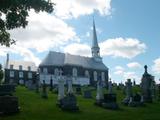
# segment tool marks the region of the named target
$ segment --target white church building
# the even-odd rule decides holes
[[[63,53],[52,51],[51,50],[48,54],[40,64],[39,67],[39,71],[40,79],[41,83],[44,79],[46,83],[49,84],[51,79],[53,80],[53,84],[57,84],[59,76],[60,76],[59,72],[60,70],[62,75],[61,75],[64,80],[71,79],[72,79],[73,84],[80,85],[96,85],[97,81],[100,80],[105,84],[108,82],[108,69],[105,65],[102,60],[102,58],[100,55],[100,50],[97,39],[96,29],[94,19],[93,22],[93,35],[91,51],[92,51],[92,57],[87,57],[76,55],[72,55],[67,53]]]

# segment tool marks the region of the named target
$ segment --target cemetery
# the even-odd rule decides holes
[[[96,87],[90,86],[78,86],[82,94],[76,94],[77,90],[77,86],[73,85],[69,75],[67,79],[67,83],[65,83],[63,77],[62,79],[61,71],[59,71],[60,76],[58,78],[57,95],[51,89],[56,88],[52,85],[52,78],[50,84],[51,85],[47,85],[44,80],[40,86],[37,81],[38,91],[37,93],[37,89],[30,89],[30,87],[23,85],[18,85],[4,84],[0,85],[0,120],[18,120],[22,119],[31,120],[37,119],[42,120],[58,119],[71,120],[77,119],[78,120],[82,119],[86,120],[90,119],[95,120],[107,118],[111,120],[115,120],[120,119],[118,120],[126,119],[133,120],[137,119],[150,120],[159,120],[159,115],[160,107],[159,96],[160,94],[159,85],[157,85],[155,94],[153,98],[152,91],[150,90],[149,94],[146,86],[144,91],[142,86],[148,85],[143,81],[146,74],[149,75],[147,71],[147,66],[145,66],[145,71],[142,77],[142,81],[141,86],[137,86],[132,83],[131,79],[127,79],[125,85],[119,84],[119,89],[117,89],[117,85],[113,84],[111,80],[108,83],[108,88],[104,87],[99,80]],[[150,100],[145,100],[144,96],[146,92],[151,97],[145,97]],[[149,76],[145,82],[152,80]],[[123,88],[125,88],[125,92],[124,94]]]

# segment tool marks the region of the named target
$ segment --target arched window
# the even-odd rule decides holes
[[[73,77],[77,77],[77,69],[75,68],[73,68],[72,73]]]
[[[43,68],[43,73],[45,74],[49,73],[48,72],[47,68]]]
[[[105,73],[103,72],[101,72],[101,80],[104,81],[105,81]]]
[[[58,68],[55,68],[54,73],[55,76],[58,76],[59,75],[58,71],[59,72]]]
[[[97,81],[97,72],[95,70],[93,74],[94,74],[94,81]]]
[[[88,78],[90,77],[89,72],[88,70],[85,70],[85,77],[89,77]]]

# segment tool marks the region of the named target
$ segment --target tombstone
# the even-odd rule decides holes
[[[152,97],[152,99],[156,99],[156,84],[154,80],[152,80],[151,89],[152,93],[151,91]]]
[[[48,97],[47,91],[47,87],[45,83],[45,80],[43,80],[42,89],[42,93],[41,97],[47,99]]]
[[[78,105],[77,107],[77,102],[76,98],[74,94],[67,94],[64,98],[60,100],[60,105],[59,105],[62,110],[73,111],[78,111],[79,109]]]
[[[0,114],[10,114],[19,112],[19,110],[20,108],[19,109],[18,98],[14,96],[13,95],[14,90],[15,92],[15,87],[14,85],[10,85],[4,84],[6,85],[0,85]]]
[[[101,80],[98,80],[97,83],[97,89],[96,102],[95,104],[101,106],[104,98],[103,93],[103,89]]]
[[[81,95],[82,93],[81,86],[79,84],[76,88],[76,94]]]
[[[34,84],[32,80],[28,80],[27,88],[30,90],[35,90],[36,88],[36,84]]]
[[[131,96],[128,104],[128,106],[134,107],[143,106],[144,106],[143,96],[139,95],[141,94],[136,93],[135,96],[134,94],[132,98]]]
[[[102,105],[104,108],[110,109],[114,109],[114,110],[119,108],[117,103],[115,102],[117,102],[116,95],[117,94],[113,94],[112,87],[112,83],[113,82],[109,81],[108,88],[108,94],[104,94],[104,99]]]
[[[112,94],[112,82],[110,81],[109,80],[108,89],[109,94]]]
[[[129,102],[131,97],[132,97],[132,84],[131,79],[127,79],[127,82],[124,84],[126,84],[125,89],[126,96],[124,100],[121,102],[125,105],[128,105]]]
[[[153,79],[153,76],[148,73],[147,69],[147,65],[144,66],[145,71],[142,77],[141,84],[141,89],[144,100],[144,102],[152,102],[152,92],[151,87]]]
[[[69,94],[73,94],[72,81],[73,80],[68,77],[67,83],[68,85],[68,89],[67,93]]]
[[[19,84],[22,85],[24,85],[24,80],[22,78],[20,81],[19,79]]]
[[[72,79],[68,78],[67,82],[68,84],[68,89],[67,94],[64,98],[64,80],[63,83],[60,81],[60,85],[61,85],[59,88],[59,93],[61,97],[57,100],[59,100],[59,106],[62,110],[75,111],[79,110],[79,107],[77,105],[77,101],[75,95],[73,93],[72,83]],[[63,88],[62,86],[63,84]]]
[[[61,76],[58,81],[58,101],[59,101],[64,98],[65,94],[64,93],[64,82],[65,84],[64,78],[63,80]]]
[[[136,82],[134,78],[133,82],[133,86],[136,86]]]
[[[92,98],[92,94],[91,90],[85,90],[84,93],[83,97],[84,95],[84,98]]]
[[[53,89],[53,80],[51,75],[50,84],[50,89],[49,89],[52,93]]]
[[[36,80],[35,86],[36,88],[35,89],[36,93],[40,93],[39,92],[40,83],[39,80]]]

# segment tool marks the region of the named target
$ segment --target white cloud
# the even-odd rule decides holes
[[[119,75],[123,75],[124,74],[124,70],[126,70],[121,66],[117,66],[116,65],[114,74]]]
[[[127,66],[130,68],[141,68],[142,66],[137,62],[130,62],[132,63],[128,63]]]
[[[41,60],[37,57],[34,55],[32,51],[23,47],[17,46],[12,46],[9,48],[2,46],[0,46],[0,51],[3,51],[4,55],[8,54],[7,53],[17,54],[21,56],[22,56],[24,61],[32,61],[33,62],[38,66]]]
[[[138,83],[140,79],[139,78],[136,74],[135,72],[124,72],[123,76],[125,80],[128,79],[134,79],[138,81]]]
[[[85,44],[74,43],[72,44],[67,45],[64,49],[64,52],[69,53],[75,55],[89,56],[91,56],[91,51],[89,46]]]
[[[140,42],[138,39],[130,38],[117,38],[113,39],[109,39],[104,41],[100,43],[101,53],[101,55],[106,56],[120,57],[125,58],[131,59],[131,58],[135,57],[140,54],[145,52],[146,48],[146,45],[145,44]]]
[[[27,48],[31,48],[35,49],[39,52],[42,52],[61,45],[65,45],[67,43],[72,40],[76,41],[77,39],[77,37],[75,32],[73,28],[69,26],[62,20],[61,20],[50,14],[50,15],[44,12],[42,13],[36,14],[36,13],[32,11],[29,13],[30,17],[28,18],[29,22],[28,26],[24,29],[21,28],[10,31],[11,35],[11,37],[17,40],[18,40],[16,44],[19,46],[21,46]]]
[[[55,9],[55,15],[59,17],[64,19],[73,18],[73,17],[76,18],[82,15],[87,15],[91,14],[95,11],[97,11],[102,15],[110,15],[111,13],[111,0],[51,0],[56,4]]]
[[[157,74],[159,74],[160,72],[160,58],[158,58],[154,60],[154,65],[152,66],[152,70]]]

